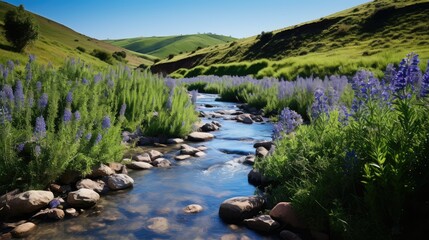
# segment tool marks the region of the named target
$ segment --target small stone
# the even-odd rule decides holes
[[[273,142],[271,141],[265,141],[261,142],[258,142],[253,145],[254,148],[263,147],[268,150],[270,150],[273,145]]]
[[[64,218],[65,214],[63,210],[59,209],[50,209],[47,213],[47,217],[50,219],[56,220],[60,220]]]
[[[162,157],[163,155],[162,153],[156,150],[150,150],[148,153],[152,161],[153,161],[158,158]]]
[[[202,157],[206,155],[206,153],[202,152],[197,152],[193,155],[196,157]]]
[[[307,227],[306,226],[301,220],[296,212],[293,208],[290,202],[279,202],[269,213],[271,217],[275,220],[276,220],[282,224],[291,226],[295,228],[301,229],[305,229]]]
[[[201,128],[201,131],[204,132],[208,132],[215,131],[219,129],[219,127],[212,123],[208,123],[204,124]]]
[[[214,135],[209,133],[198,132],[194,132],[188,135],[188,139],[189,141],[198,142],[210,140],[214,138]]]
[[[51,191],[56,194],[61,194],[63,193],[61,189],[61,185],[57,184],[50,184],[49,189]]]
[[[200,146],[199,146],[196,148],[200,151],[206,151],[208,148],[206,146],[202,145]]]
[[[77,217],[79,214],[76,210],[75,208],[69,208],[65,210],[66,215],[69,217]]]
[[[168,160],[163,158],[159,158],[152,162],[153,165],[159,168],[166,168],[171,166],[171,162]]]
[[[191,155],[177,155],[179,156],[175,156],[175,160],[180,161],[181,161],[191,158]]]
[[[153,167],[150,163],[144,162],[140,162],[134,161],[126,165],[128,168],[136,170],[147,170],[152,168]]]
[[[136,161],[143,162],[151,163],[152,160],[149,154],[148,153],[144,153],[144,154],[137,155],[132,157],[132,159]]]
[[[20,225],[13,229],[11,233],[13,237],[18,238],[23,238],[28,236],[32,233],[31,232],[35,230],[36,226],[34,223],[30,222],[26,222],[26,223]]]
[[[201,151],[196,148],[188,146],[187,148],[184,148],[180,150],[180,154],[183,155],[193,155],[198,152]]]
[[[169,144],[179,144],[184,142],[184,140],[180,138],[170,138],[172,139],[168,139],[167,142]]]
[[[221,235],[221,240],[238,240],[238,239],[237,235],[233,234],[226,234],[222,236]]]
[[[81,233],[86,231],[86,228],[84,226],[80,225],[71,225],[73,226],[69,226],[67,229],[67,232],[70,233]]]
[[[111,175],[115,173],[111,168],[106,165],[102,164],[98,164],[100,165],[94,167],[90,175],[91,178],[99,178]]]
[[[245,219],[251,218],[258,214],[263,208],[265,203],[264,199],[258,196],[252,196],[248,197],[236,197],[225,200],[220,206],[219,211],[219,215],[222,220],[228,223],[239,223]]]
[[[247,165],[254,165],[255,161],[255,156],[253,155],[249,155],[247,156],[246,156],[244,161],[243,163]]]
[[[162,217],[156,217],[152,218],[147,221],[148,225],[148,229],[160,234],[167,232],[167,231],[169,228],[168,220],[166,218]]]
[[[122,168],[123,168],[124,165],[120,163],[112,162],[107,165],[111,168],[111,169],[117,173],[120,173]]]
[[[187,213],[197,213],[202,211],[203,209],[203,207],[197,204],[193,204],[189,205],[184,208],[184,212]]]
[[[271,233],[275,231],[280,228],[280,224],[276,221],[272,219],[269,215],[261,215],[256,217],[244,220],[245,225],[250,229],[261,232],[267,233]]]
[[[90,179],[82,179],[76,184],[76,188],[79,189],[89,189],[93,190],[98,193],[106,192],[108,190],[105,185],[105,182],[101,181],[102,180],[94,181]]]

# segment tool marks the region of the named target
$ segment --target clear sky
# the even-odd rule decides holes
[[[263,31],[269,31],[293,25],[318,18],[370,1],[371,0],[214,0],[89,0],[7,0],[5,1],[15,5],[22,4],[28,10],[58,22],[86,35],[100,39],[113,39],[146,36],[161,36],[200,33],[205,33],[209,32],[241,38],[256,35]]]

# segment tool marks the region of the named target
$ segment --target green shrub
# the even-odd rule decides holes
[[[90,54],[97,58],[107,63],[112,64],[112,55],[104,50],[94,49],[92,53]]]
[[[4,22],[5,36],[8,41],[13,45],[18,52],[24,51],[24,48],[37,39],[39,34],[39,30],[32,17],[29,13],[24,10],[24,6],[21,5],[15,9],[8,11],[5,15]]]

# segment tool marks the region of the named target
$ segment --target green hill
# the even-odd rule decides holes
[[[67,57],[73,57],[78,58],[92,65],[99,66],[104,66],[108,64],[89,54],[95,49],[102,50],[111,53],[118,51],[126,51],[127,55],[126,59],[130,66],[139,66],[140,64],[151,65],[154,59],[153,57],[138,53],[133,52],[93,38],[78,33],[67,27],[48,19],[35,14],[32,14],[36,22],[39,26],[40,31],[39,38],[34,44],[26,49],[26,53],[18,53],[11,51],[11,46],[6,40],[3,34],[3,21],[5,13],[16,6],[0,1],[0,61],[4,61],[10,59],[14,59],[22,61],[27,61],[29,53],[36,55],[38,62],[45,63],[50,62],[55,65],[62,64]],[[81,50],[76,49],[79,47]]]
[[[211,34],[195,34],[191,35],[170,36],[156,37],[141,37],[125,39],[111,40],[107,40],[105,41],[114,45],[128,49],[133,51],[151,55],[161,58],[166,58],[171,54],[176,55],[182,53],[191,52],[199,48],[203,48],[219,44],[223,44],[235,40],[235,38],[230,37],[221,35]]]
[[[238,40],[231,43],[205,48],[192,53],[181,54],[171,59],[165,59],[152,66],[152,71],[170,74],[176,77],[214,74],[215,75],[253,75],[257,77],[270,76],[292,79],[299,75],[306,76],[313,74],[321,76],[328,74],[352,74],[361,67],[375,71],[379,76],[388,63],[397,61],[410,52],[415,52],[419,54],[422,61],[421,65],[424,69],[429,56],[429,0],[376,0],[369,3],[363,4],[323,18],[271,32],[262,33],[256,36]]]

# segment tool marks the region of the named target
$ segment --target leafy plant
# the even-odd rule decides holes
[[[21,5],[15,9],[8,11],[5,16],[4,21],[5,36],[8,41],[13,45],[18,52],[22,52],[26,46],[33,42],[38,38],[39,32],[38,26],[36,24],[30,14],[26,12],[23,5]]]

